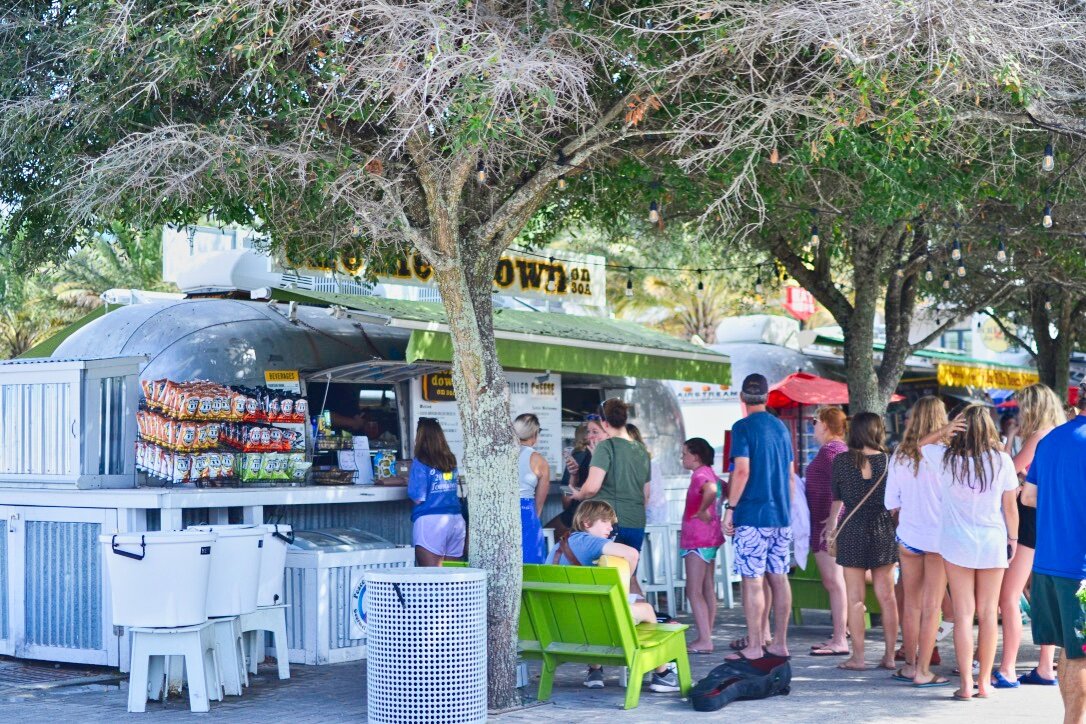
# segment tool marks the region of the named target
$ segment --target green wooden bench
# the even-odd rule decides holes
[[[684,633],[688,625],[646,623],[634,625],[627,598],[615,569],[590,566],[568,566],[524,563],[521,609],[518,625],[518,652],[522,658],[543,661],[543,666],[537,697],[541,701],[549,700],[552,691],[554,675],[559,664],[575,662],[626,667],[629,671],[625,704],[626,709],[638,706],[643,676],[661,665],[675,661],[681,693],[687,695],[691,687],[691,676]],[[468,564],[446,561],[444,566],[463,566]]]
[[[638,706],[643,676],[664,664],[675,661],[681,693],[685,696],[691,688],[691,676],[684,633],[688,626],[680,624],[643,623],[635,626],[625,592],[614,569],[589,566],[570,566],[527,564],[524,568],[524,577],[520,626],[521,649],[525,654],[537,652],[543,666],[537,698],[542,701],[550,698],[555,672],[559,664],[574,662],[628,667],[629,673],[625,703],[626,710]]]
[[[813,554],[808,557],[806,570],[796,568],[789,577],[792,594],[792,608],[793,620],[796,625],[802,625],[802,609],[824,610],[829,611],[830,605],[829,596],[822,583],[820,572]],[[872,587],[868,583],[865,601],[867,612],[865,618],[867,627],[871,628],[870,614],[882,612]]]

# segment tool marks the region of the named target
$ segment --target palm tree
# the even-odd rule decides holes
[[[162,280],[162,228],[144,232],[120,223],[113,223],[109,231],[95,236],[93,240],[64,261],[51,276],[53,283],[52,289],[58,300],[65,304],[85,309],[92,309],[102,305],[101,294],[111,288],[132,288],[153,291],[176,291],[175,286]]]
[[[57,302],[40,275],[25,277],[5,272],[0,275],[0,357],[11,358],[20,355],[71,321],[72,313]]]

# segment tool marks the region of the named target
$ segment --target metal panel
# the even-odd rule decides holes
[[[305,650],[305,622],[308,611],[307,601],[304,594],[306,572],[310,569],[288,567],[285,571],[284,601],[287,605],[287,622],[286,626],[288,643],[288,650]]]
[[[68,427],[75,422],[71,405],[71,383],[0,384],[0,418],[3,422],[3,444],[0,448],[0,474],[56,475],[74,474],[70,452]]]
[[[103,615],[101,557],[97,539],[102,526],[98,523],[27,521],[25,533],[25,596],[24,605],[25,627],[24,638],[27,645],[93,650],[103,650],[101,620]]]
[[[386,562],[384,563],[368,563],[364,565],[348,566],[328,569],[330,598],[328,607],[329,623],[330,649],[356,647],[365,645],[365,639],[350,639],[352,611],[351,600],[351,578],[354,571],[403,568],[406,564],[402,562]]]
[[[6,640],[10,638],[10,622],[8,610],[8,598],[9,588],[8,571],[9,567],[8,563],[9,559],[7,524],[7,520],[0,520],[0,525],[4,525],[0,532],[0,640]]]

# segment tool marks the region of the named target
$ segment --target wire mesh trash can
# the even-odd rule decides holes
[[[378,724],[409,722],[445,723],[484,722],[487,716],[486,626],[486,576],[484,570],[469,568],[409,568],[367,571],[365,607],[368,621],[367,706],[369,723]]]

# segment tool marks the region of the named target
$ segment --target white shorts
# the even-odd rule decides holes
[[[463,556],[466,531],[465,522],[463,516],[458,514],[433,514],[420,516],[413,524],[413,545],[422,547],[436,555],[449,558],[459,558]]]

